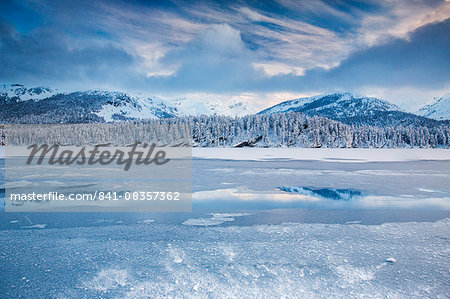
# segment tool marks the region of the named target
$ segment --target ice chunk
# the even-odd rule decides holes
[[[234,217],[250,216],[252,214],[246,213],[211,213],[212,217],[212,218],[219,219]]]
[[[155,222],[155,220],[151,219],[144,219],[146,220],[142,220],[137,223],[139,224],[149,224]]]
[[[230,222],[235,221],[235,217],[237,217],[248,216],[252,214],[244,213],[211,213],[212,218],[209,218],[189,219],[182,223],[183,225],[194,226],[214,226],[219,225],[225,222]]]
[[[226,220],[221,219],[205,218],[201,218],[197,219],[189,219],[185,221],[182,223],[183,225],[192,226],[214,226],[219,225],[226,221]]]
[[[43,229],[45,228],[47,224],[36,224],[34,225],[24,226],[21,228],[26,229],[35,229],[33,228],[39,229]]]
[[[347,224],[349,225],[352,224],[359,224],[363,221],[348,221],[344,223]]]
[[[394,264],[396,261],[396,259],[392,257],[388,257],[390,258],[387,258],[385,262],[389,264]]]

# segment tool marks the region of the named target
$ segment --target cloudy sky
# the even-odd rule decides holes
[[[350,91],[360,94],[381,97],[410,109],[450,92],[450,1],[438,0],[369,0],[365,1],[339,0],[217,1],[60,1],[15,1],[1,0],[0,5],[0,82],[52,87],[66,90],[95,88],[138,92],[166,97],[216,98],[225,101],[242,100],[261,108],[295,97],[331,92]]]

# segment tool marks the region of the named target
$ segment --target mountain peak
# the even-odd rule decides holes
[[[0,88],[0,105],[5,105],[0,108],[0,119],[6,120],[11,119],[27,119],[27,121],[40,121],[45,118],[58,122],[57,118],[62,118],[66,121],[74,122],[81,121],[109,122],[139,119],[165,118],[172,117],[206,115],[241,116],[255,113],[256,111],[243,102],[222,103],[219,99],[203,99],[197,100],[184,98],[175,100],[169,100],[155,96],[149,96],[118,91],[112,91],[97,89],[59,93],[53,89],[40,87],[28,88],[20,84],[2,84]],[[77,115],[82,119],[76,120]]]
[[[286,112],[300,112],[310,116],[321,116],[342,122],[351,125],[389,126],[408,125],[414,125],[431,126],[436,125],[436,121],[420,116],[402,111],[399,107],[384,100],[372,97],[358,96],[348,92],[343,93],[335,93],[301,98],[283,102],[279,104],[259,112],[259,114],[288,113]]]
[[[262,114],[271,113],[294,112],[298,112],[311,113],[330,117],[331,115],[338,119],[341,118],[357,116],[357,115],[370,113],[373,111],[400,111],[400,108],[395,105],[380,99],[355,95],[349,92],[342,93],[334,93],[296,99],[283,102],[260,112]]]
[[[450,119],[450,94],[446,94],[446,95],[440,98],[435,98],[435,102],[432,104],[426,105],[420,108],[417,112],[417,114],[426,117],[438,120],[446,120]]]
[[[21,84],[0,84],[0,100],[9,101],[20,101],[35,100],[39,100],[53,95],[58,91],[45,87],[34,87],[28,88]]]
[[[204,100],[184,98],[180,98],[170,102],[178,109],[180,115],[212,115],[235,116],[242,116],[250,114],[254,114],[256,111],[245,103],[236,101],[229,104],[226,104],[221,101],[217,99],[210,99]]]

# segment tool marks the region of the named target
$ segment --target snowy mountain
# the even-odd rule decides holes
[[[162,99],[139,96],[131,96],[122,92],[114,92],[94,90],[88,91],[80,91],[65,93],[58,93],[42,99],[30,101],[6,101],[0,104],[0,119],[7,122],[36,123],[60,123],[107,122],[140,119],[156,119],[173,117],[178,116],[177,108]]]
[[[23,122],[27,123],[54,122],[109,122],[140,119],[156,119],[195,115],[209,115],[242,116],[256,112],[244,103],[236,102],[230,105],[226,105],[216,99],[197,100],[185,99],[167,100],[156,96],[132,95],[122,92],[116,92],[96,90],[80,91],[62,93],[46,88],[39,87],[35,88],[27,88],[23,85],[15,84],[13,85],[3,85],[0,95],[0,120],[8,122]]]
[[[392,125],[434,125],[434,122],[426,118],[402,111],[399,107],[384,100],[371,97],[356,96],[350,93],[336,93],[302,98],[286,101],[259,112],[259,114],[267,114],[293,112],[301,112],[311,116],[321,116],[340,121],[349,124],[360,124],[381,126]]]
[[[249,106],[245,103],[241,102],[235,102],[229,105],[226,105],[220,101],[216,99],[198,100],[189,99],[185,98],[181,98],[171,102],[178,111],[178,115],[182,116],[209,115],[237,116],[242,116],[256,113],[257,111]]]
[[[114,92],[109,92],[91,91],[87,94],[102,94],[110,100],[103,104],[101,108],[98,112],[94,112],[97,116],[102,117],[108,122],[117,120],[134,119],[145,119],[203,115],[242,116],[254,113],[248,105],[241,102],[237,102],[227,106],[218,100],[196,100],[184,98],[173,100],[167,100],[156,96],[148,97],[140,95],[130,96],[124,93]]]
[[[399,107],[386,101],[375,98],[365,97],[359,97],[349,93],[337,93],[335,94],[323,95],[301,98],[283,102],[260,112],[261,114],[270,113],[297,112],[304,112],[310,114],[314,114],[326,116],[333,118],[344,118],[353,117],[361,115],[368,115],[372,114],[376,111],[400,111]]]
[[[450,94],[448,94],[443,97],[439,98],[435,98],[435,102],[433,104],[427,105],[424,106],[417,111],[417,114],[425,117],[434,119],[439,120],[450,120]]]
[[[3,101],[11,101],[15,102],[17,101],[40,100],[49,97],[57,93],[57,90],[53,90],[49,88],[43,87],[38,87],[28,88],[23,85],[19,84],[2,84],[0,87],[0,103]]]
[[[125,93],[119,92],[95,91],[89,91],[82,93],[83,96],[92,98],[95,96],[99,96],[101,105],[100,109],[93,110],[93,114],[104,119],[107,122],[135,119],[158,119],[179,116],[176,108],[168,102],[160,98],[156,97],[132,96]]]
[[[173,100],[169,100],[154,96],[147,96],[140,94],[131,95],[125,92],[93,90],[62,93],[48,88],[38,87],[28,88],[19,84],[0,85],[0,121],[8,123],[62,123],[109,122],[144,119],[159,119],[184,116],[215,115],[236,117],[254,114],[255,110],[243,102],[235,102],[231,104],[225,104],[214,98],[197,99],[181,98]],[[401,111],[399,107],[380,99],[356,96],[350,93],[331,94],[297,99],[284,102],[262,111],[258,114],[269,114],[289,112],[300,112],[310,116],[322,116],[350,125],[393,126],[401,125],[406,126],[411,125],[432,127],[440,124],[439,121]],[[438,101],[439,105],[445,106],[441,103],[448,103],[448,99]]]

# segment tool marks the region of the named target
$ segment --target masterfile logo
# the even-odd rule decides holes
[[[191,212],[192,184],[192,149],[190,145],[191,136],[181,132],[190,132],[189,128],[174,125],[161,127],[157,122],[145,124],[135,124],[136,128],[130,128],[130,124],[105,124],[96,127],[86,124],[34,125],[12,125],[5,128],[8,142],[5,153],[6,162],[5,171],[5,211],[10,212],[177,212]],[[125,133],[133,130],[139,133],[129,136]]]
[[[51,165],[59,164],[60,165],[73,165],[71,164],[83,165],[87,164],[92,165],[98,164],[103,165],[108,165],[116,162],[117,165],[124,165],[124,171],[128,171],[133,163],[133,160],[136,165],[149,165],[153,163],[155,165],[163,165],[169,162],[171,160],[166,158],[166,152],[162,150],[155,151],[156,143],[149,145],[147,143],[135,142],[132,147],[131,150],[126,153],[120,149],[116,149],[112,152],[107,149],[101,149],[106,145],[95,145],[93,150],[88,151],[84,146],[77,152],[67,149],[60,151],[60,145],[54,145],[50,146],[45,144],[40,146],[36,144],[26,147],[31,150],[31,151],[26,164],[31,165],[36,155],[39,154],[36,164],[41,165],[47,154],[51,154],[47,162]],[[137,150],[137,147],[142,144],[142,150]]]

